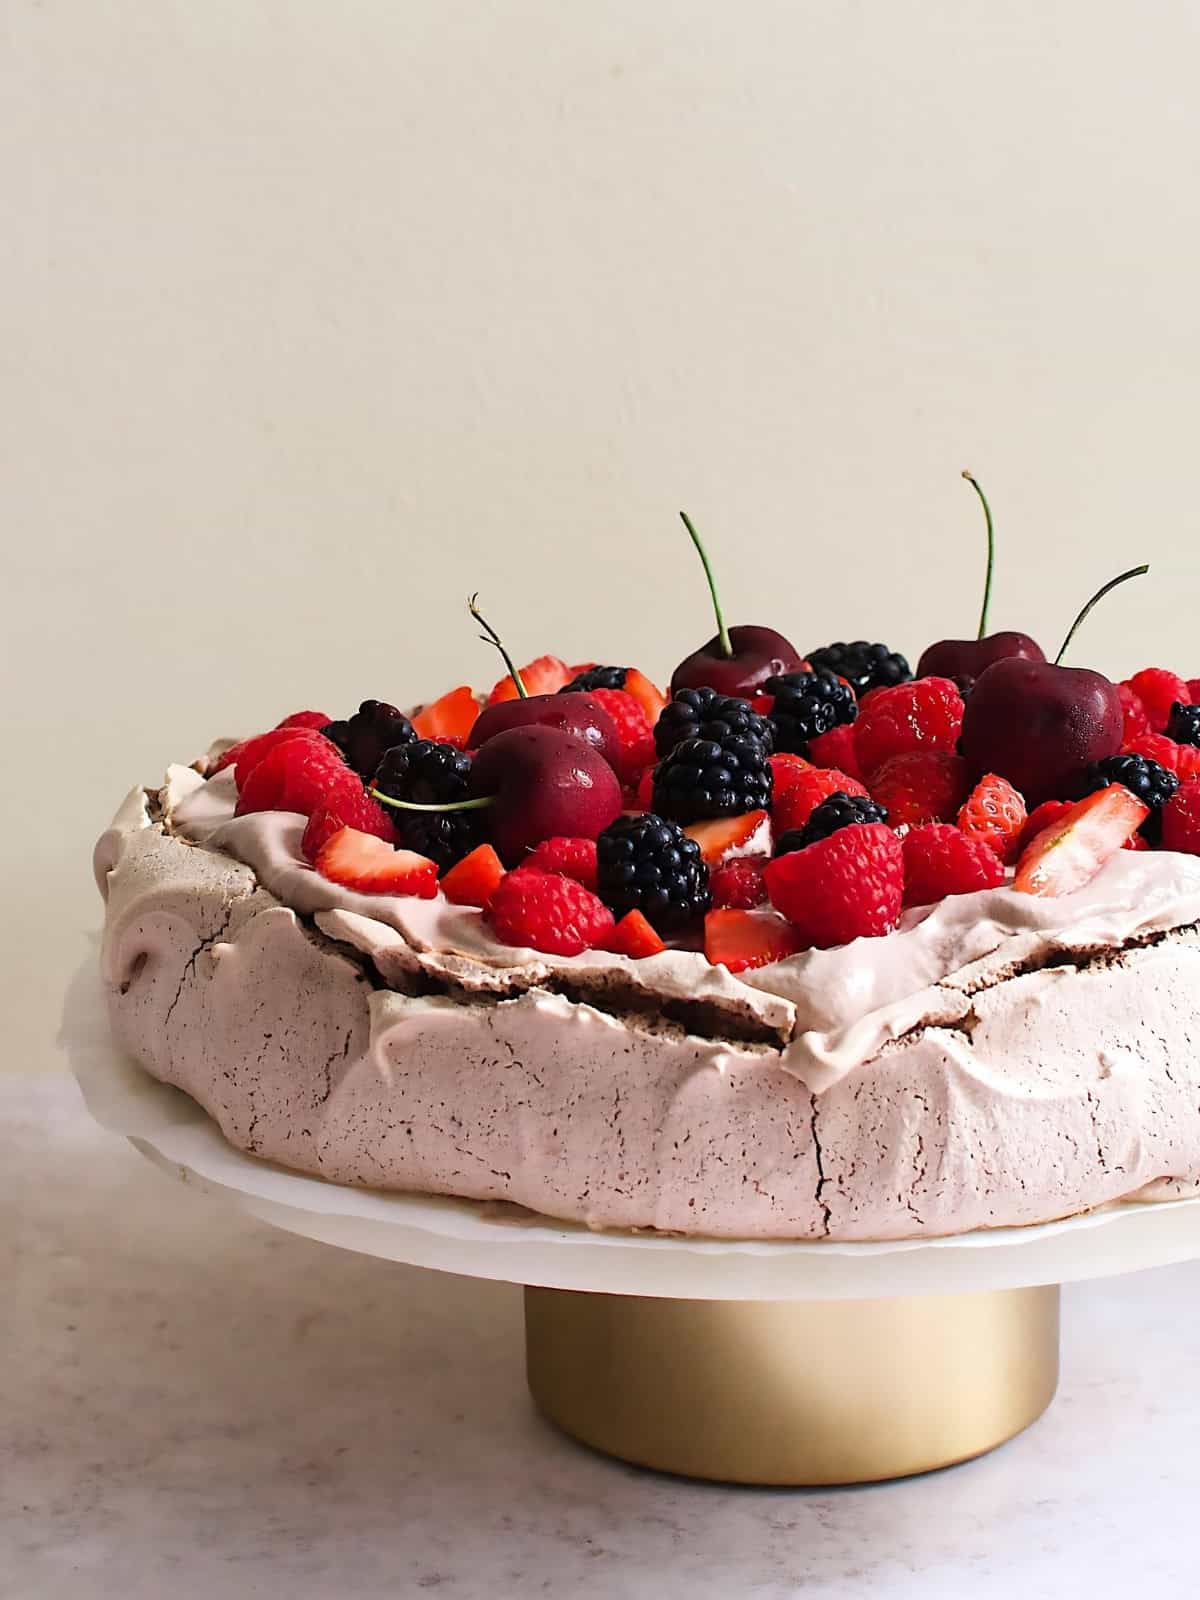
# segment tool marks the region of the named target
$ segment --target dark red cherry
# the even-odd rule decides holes
[[[480,747],[472,765],[469,787],[472,798],[491,798],[485,812],[488,835],[507,866],[516,866],[537,843],[558,836],[594,839],[622,812],[621,788],[614,771],[594,746],[559,729],[543,725],[524,725],[496,734]]]
[[[701,560],[711,597],[718,628],[717,634],[682,662],[673,673],[670,686],[672,694],[683,688],[709,687],[722,694],[750,698],[769,677],[799,669],[804,661],[790,641],[773,629],[755,625],[726,627],[713,575],[706,552],[687,514],[680,513],[684,524]]]
[[[520,726],[541,726],[553,728],[579,739],[596,749],[616,771],[621,759],[621,744],[616,726],[601,704],[585,691],[528,696],[499,702],[484,709],[475,722],[468,740],[468,749],[478,749],[500,734]]]

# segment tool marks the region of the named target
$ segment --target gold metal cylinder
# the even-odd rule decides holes
[[[793,1486],[864,1482],[904,1476],[964,1461],[991,1449],[1028,1426],[1047,1408],[1058,1382],[1059,1288],[1048,1286],[995,1292],[851,1301],[689,1301],[526,1288],[525,1299],[528,1385],[543,1415],[580,1441],[629,1462],[690,1477],[742,1483]]]

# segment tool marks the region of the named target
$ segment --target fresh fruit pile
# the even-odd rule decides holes
[[[372,699],[344,721],[306,710],[224,752],[209,773],[232,768],[238,816],[277,810],[306,818],[300,849],[315,871],[352,892],[434,898],[479,911],[499,944],[569,957],[596,948],[639,960],[663,953],[669,940],[735,972],[893,930],[907,907],[931,907],[950,896],[1003,887],[1042,896],[1076,891],[1122,848],[1200,852],[1200,681],[1152,667],[1121,683],[1047,657],[1025,633],[986,633],[994,551],[991,510],[972,478],[986,515],[989,562],[978,638],[931,644],[912,673],[904,656],[879,643],[839,642],[801,653],[771,628],[725,626],[708,557],[685,516],[711,592],[718,633],[677,667],[667,697],[639,669],[541,655],[519,670],[472,598],[469,609],[508,670],[486,696],[462,684],[411,715]],[[1067,644],[1097,599],[1143,567],[1108,583],[1075,619]]]

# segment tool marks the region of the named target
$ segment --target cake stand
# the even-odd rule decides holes
[[[353,1189],[285,1170],[231,1148],[213,1121],[187,1096],[152,1079],[113,1047],[93,963],[72,985],[61,1036],[91,1114],[172,1176],[288,1232],[409,1265],[524,1285],[527,1376],[534,1402],[551,1421],[583,1443],[632,1463],[697,1478],[792,1486],[873,1481],[917,1473],[979,1456],[1025,1428],[1048,1407],[1058,1382],[1060,1284],[1200,1257],[1200,1199],[1120,1206],[1065,1222],[924,1241],[866,1244],[705,1240],[589,1230],[508,1207]]]

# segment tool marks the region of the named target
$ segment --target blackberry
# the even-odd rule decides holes
[[[640,910],[660,934],[672,931],[702,916],[711,905],[709,873],[697,843],[686,836],[676,823],[651,813],[621,816],[599,835],[597,842],[598,893],[618,918],[634,908]]]
[[[373,787],[393,798],[426,805],[451,803],[468,798],[471,758],[450,745],[420,739],[388,749],[374,774]],[[443,871],[472,850],[482,839],[482,821],[478,811],[435,813],[387,807],[402,846],[434,860]]]
[[[1167,737],[1181,744],[1200,746],[1200,704],[1184,704],[1176,701],[1172,707],[1166,731]]]
[[[667,757],[685,740],[700,739],[722,742],[731,736],[758,741],[765,755],[773,751],[773,730],[767,719],[752,710],[745,700],[720,694],[711,688],[686,688],[676,692],[661,714],[654,729],[656,749],[660,757]]]
[[[416,732],[408,718],[392,705],[374,700],[363,701],[357,712],[347,720],[331,722],[319,730],[340,749],[350,765],[364,778],[370,778],[375,772],[385,752],[394,747],[411,743],[417,739]]]
[[[610,689],[624,689],[629,668],[609,666],[594,666],[578,674],[558,692],[561,693],[587,691],[599,688]]]
[[[890,651],[886,645],[859,640],[849,643],[839,642],[807,652],[806,658],[814,669],[825,669],[847,680],[859,697],[872,688],[892,686],[912,679],[912,672],[908,662],[902,654]]]
[[[704,738],[685,738],[654,770],[652,800],[654,812],[684,824],[718,816],[738,815],[769,806],[772,792],[772,776],[765,749],[756,739],[730,734],[721,741]]]
[[[1176,774],[1153,760],[1137,754],[1118,754],[1096,763],[1088,769],[1088,793],[1116,783],[1126,787],[1151,809],[1139,831],[1152,843],[1158,843],[1161,837],[1161,808],[1172,799],[1179,787],[1179,779]]]
[[[816,806],[802,829],[785,831],[776,847],[775,854],[782,854],[791,849],[801,848],[825,838],[842,828],[856,824],[887,823],[888,809],[867,796],[851,796],[840,789]],[[798,836],[798,842],[784,845],[793,836]]]
[[[831,672],[822,670],[787,673],[767,680],[764,691],[774,697],[769,719],[774,731],[775,749],[807,755],[808,742],[836,726],[852,723],[858,715],[857,701],[852,689]]]

